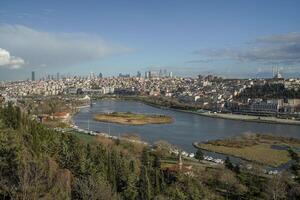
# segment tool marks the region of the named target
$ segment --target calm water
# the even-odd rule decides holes
[[[228,120],[205,117],[194,114],[158,108],[143,104],[143,103],[132,101],[112,100],[109,99],[105,100],[97,101],[92,108],[83,108],[73,119],[75,124],[81,128],[87,129],[89,123],[90,130],[102,132],[106,132],[116,136],[126,133],[133,133],[137,134],[145,141],[152,143],[159,140],[165,140],[180,147],[189,152],[194,152],[195,150],[192,145],[193,142],[206,141],[206,140],[217,139],[239,135],[246,133],[271,133],[277,135],[288,136],[300,138],[300,126],[273,124],[269,124],[248,122]],[[158,114],[162,114],[170,116],[174,118],[173,124],[135,126],[98,122],[93,120],[94,114],[101,112],[126,112]]]

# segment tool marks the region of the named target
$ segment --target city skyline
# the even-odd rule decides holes
[[[31,71],[35,71],[38,76],[57,73],[66,74],[86,75],[91,72],[102,73],[106,76],[116,76],[120,73],[129,74],[134,74],[138,71],[144,72],[150,70],[165,69],[172,72],[178,76],[195,76],[199,74],[213,74],[228,77],[242,78],[271,77],[273,66],[279,67],[285,77],[300,77],[300,54],[299,50],[300,42],[300,15],[297,9],[300,4],[296,1],[256,1],[248,2],[234,1],[230,2],[204,1],[191,1],[187,3],[180,1],[151,2],[131,1],[113,2],[89,1],[85,4],[68,1],[61,2],[57,1],[46,2],[32,1],[28,2],[4,1],[0,9],[0,80],[25,80],[30,77]],[[64,12],[67,7],[68,12]]]
[[[104,74],[101,72],[89,72],[82,74],[74,73],[70,73],[60,74],[60,72],[36,74],[36,71],[31,71],[29,76],[23,80],[16,80],[18,81],[22,81],[29,80],[33,81],[42,80],[42,81],[47,80],[58,80],[68,78],[78,77],[85,78],[91,77],[104,78],[120,77],[127,78],[131,77],[144,78],[150,78],[151,73],[153,78],[154,77],[158,77],[162,78],[167,77],[172,78],[173,76],[175,77],[190,78],[196,78],[200,76],[218,76],[222,78],[229,79],[232,77],[220,76],[216,74],[209,73],[205,74],[205,73],[194,74],[190,76],[186,76],[174,75],[173,72],[162,68],[163,69],[147,70],[143,71],[139,70],[135,72],[132,73],[116,72],[113,74]],[[277,66],[272,66],[269,71],[265,73],[260,74],[262,75],[257,74],[257,76],[248,77],[245,79],[271,79],[275,77],[279,77],[284,79],[286,78],[290,78],[294,79],[291,77],[285,77],[285,72],[283,71],[284,69]]]

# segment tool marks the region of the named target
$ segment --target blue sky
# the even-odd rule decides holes
[[[35,70],[38,76],[59,72],[63,74],[78,74],[83,75],[92,72],[97,73],[101,72],[105,75],[116,75],[120,73],[127,73],[136,74],[137,70],[144,71],[150,69],[167,69],[178,75],[191,76],[210,73],[222,75],[226,77],[246,77],[269,76],[273,65],[279,66],[287,76],[294,76],[299,75],[300,51],[300,1],[274,1],[253,0],[203,1],[182,0],[162,1],[151,0],[145,1],[88,1],[29,1],[2,0],[0,10],[0,59],[2,51],[2,62],[0,61],[0,79],[25,79],[30,77],[30,71]]]

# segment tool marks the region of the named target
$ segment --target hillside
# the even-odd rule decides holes
[[[296,200],[299,195],[300,188],[298,183],[283,176],[279,176],[268,178],[241,170],[222,168],[215,170],[209,167],[198,167],[195,163],[189,173],[171,168],[162,167],[163,159],[170,159],[171,155],[159,148],[151,151],[148,146],[117,140],[112,140],[99,137],[89,140],[83,140],[71,133],[62,133],[49,129],[34,121],[20,111],[20,109],[10,104],[0,109],[0,199],[100,199],[106,200],[123,199],[127,200],[174,199],[255,199],[264,199],[273,197],[275,191],[283,199],[291,197]]]

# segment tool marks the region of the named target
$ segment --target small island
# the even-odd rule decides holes
[[[94,120],[104,122],[116,123],[120,124],[129,125],[137,125],[156,124],[168,124],[173,122],[173,121],[172,117],[164,115],[145,114],[126,112],[113,112],[111,113],[99,113],[94,116]]]

